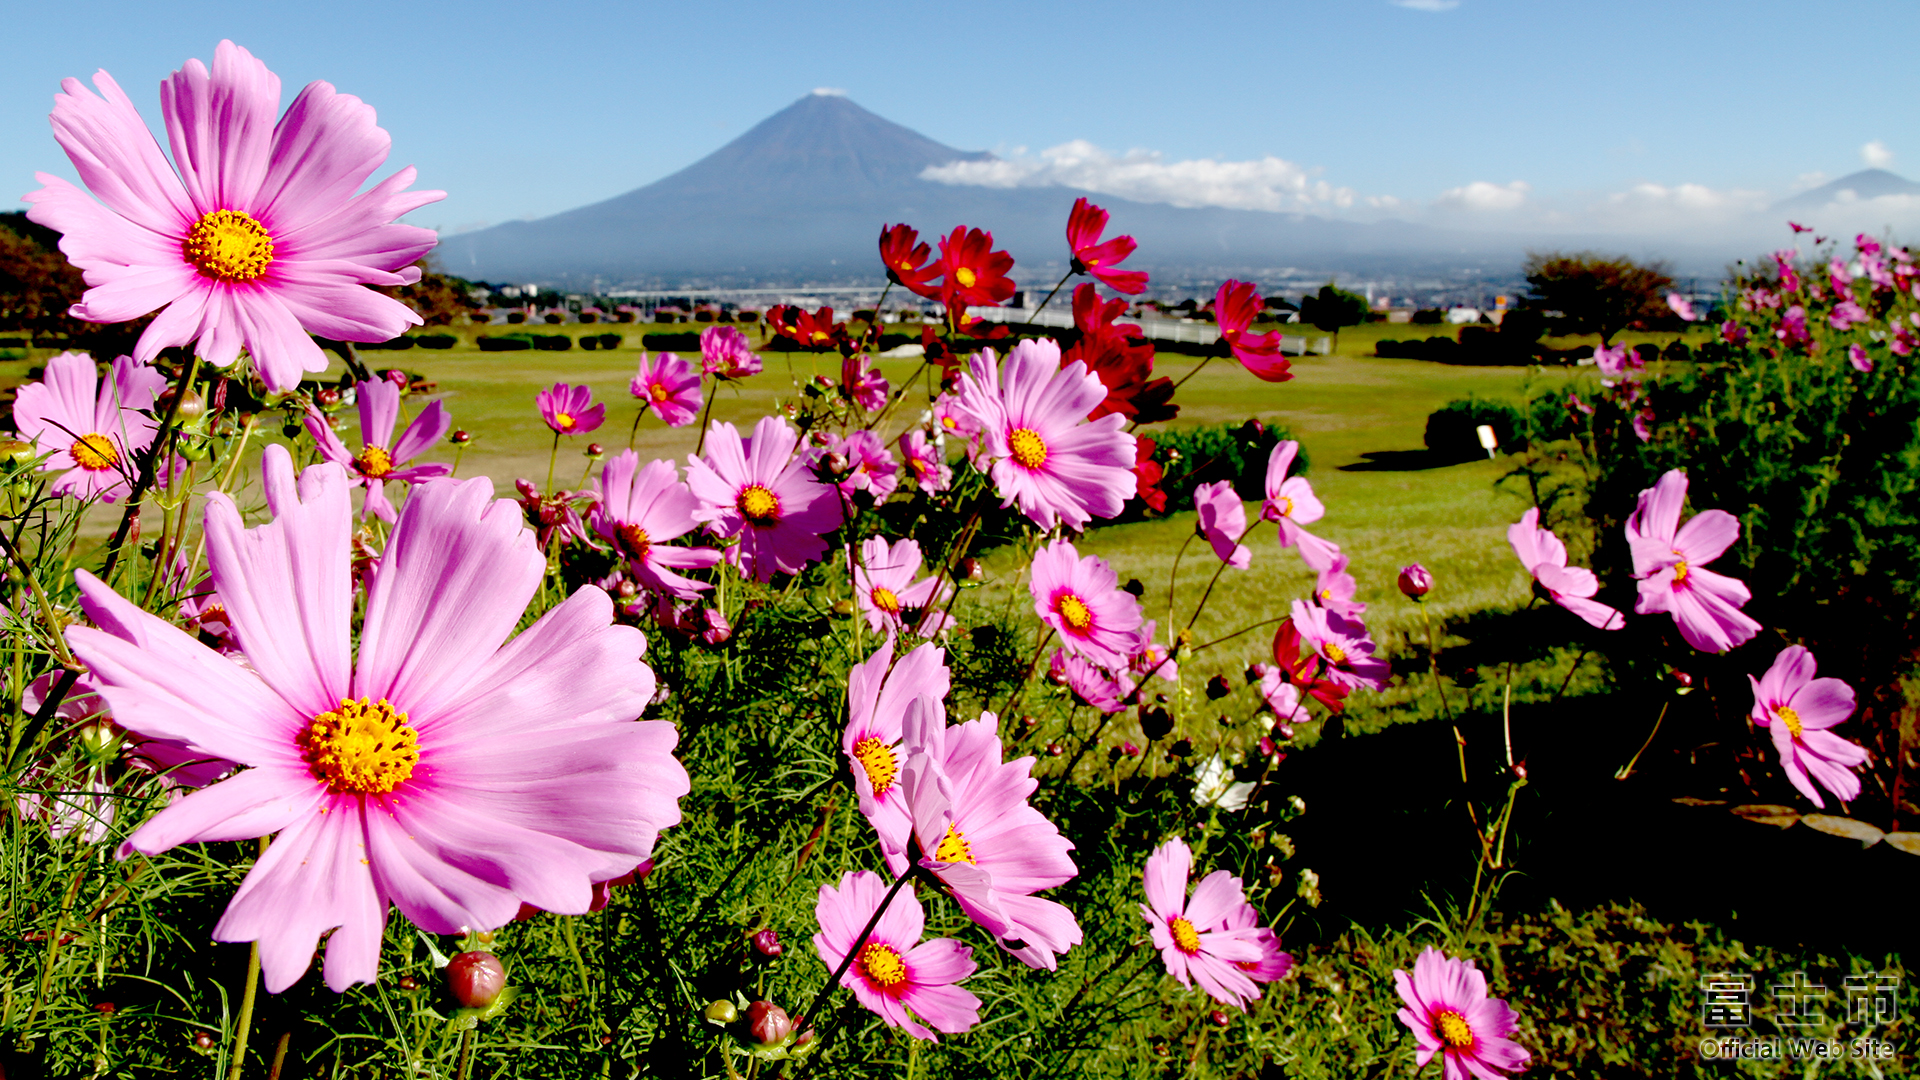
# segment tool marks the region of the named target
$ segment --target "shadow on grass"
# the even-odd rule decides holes
[[[1396,472],[1432,470],[1479,460],[1479,455],[1462,456],[1425,449],[1364,452],[1360,456],[1366,460],[1339,466],[1341,472]]]

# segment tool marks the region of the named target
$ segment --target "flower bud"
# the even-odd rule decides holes
[[[0,439],[0,459],[16,465],[31,463],[37,456],[31,443],[17,439]]]
[[[851,618],[855,612],[855,606],[852,600],[842,598],[832,605],[832,614],[837,618]]]
[[[1121,753],[1130,758],[1138,757],[1141,753],[1141,748],[1129,741],[1123,743],[1120,749]]]
[[[842,453],[835,451],[825,455],[823,459],[823,467],[828,474],[838,477],[843,476],[849,471],[850,465],[849,459]]]
[[[190,391],[180,399],[175,409],[175,419],[184,425],[190,425],[204,417],[207,410],[206,401],[200,394]]]
[[[1173,719],[1167,709],[1158,706],[1144,707],[1140,710],[1139,717],[1143,734],[1151,741],[1158,741],[1170,733],[1173,727]]]
[[[718,645],[726,643],[732,637],[733,628],[722,612],[715,608],[706,608],[702,614],[706,627],[700,634],[702,641],[709,645]]]
[[[1206,696],[1211,700],[1218,700],[1227,696],[1231,693],[1231,686],[1223,675],[1214,675],[1206,685]]]
[[[386,380],[404,391],[409,387],[411,381],[407,373],[399,369],[388,369],[383,376]]]
[[[749,1032],[754,1041],[762,1045],[771,1045],[781,1043],[793,1032],[793,1023],[784,1009],[765,1001],[755,1001],[748,1007],[747,1016]]]
[[[1145,585],[1137,578],[1131,578],[1122,586],[1122,590],[1137,598],[1142,597],[1145,591]]]
[[[1037,728],[1039,722],[1036,717],[1029,715],[1021,716],[1019,723],[1024,732],[1030,732]]]
[[[601,459],[605,456],[605,448],[600,444],[596,442],[594,443],[589,443],[585,449],[584,456],[590,460],[597,461]]]
[[[319,390],[316,394],[316,403],[323,409],[330,409],[339,405],[341,401],[341,393],[337,388],[327,387]]]
[[[1049,756],[1058,757],[1063,755],[1065,750],[1064,746],[1060,743],[1056,741],[1048,743],[1046,750]]]
[[[506,985],[506,973],[499,959],[492,952],[474,951],[458,954],[447,965],[446,976],[449,993],[461,1007],[483,1009],[497,1001]]]
[[[193,1035],[191,1041],[195,1048],[203,1051],[212,1049],[216,1043],[214,1036],[208,1031],[196,1031]]]
[[[1176,758],[1185,758],[1191,755],[1193,750],[1191,740],[1183,739],[1172,744],[1168,750],[1169,755]]]
[[[1210,1014],[1210,1019],[1213,1024],[1218,1027],[1224,1028],[1228,1026],[1230,1022],[1230,1017],[1223,1010],[1213,1010]]]
[[[784,954],[784,948],[779,941],[776,931],[770,928],[759,930],[753,935],[752,942],[753,948],[763,956],[770,958],[776,958]]]
[[[961,561],[960,575],[963,579],[976,582],[984,580],[985,575],[984,568],[978,559],[970,557]]]
[[[1433,577],[1422,565],[1416,563],[1404,567],[1399,573],[1397,580],[1398,587],[1403,594],[1416,601],[1421,601],[1433,586]]]
[[[418,982],[412,975],[403,975],[397,981],[397,985],[400,990],[405,991],[413,991],[419,988]]]
[[[538,499],[540,493],[538,488],[529,480],[522,478],[515,480],[515,488],[523,500],[532,501]]]
[[[473,437],[469,432],[464,429],[455,429],[448,437],[449,442],[455,445],[465,445],[471,442]]]
[[[737,1008],[732,1002],[722,999],[711,1001],[702,1012],[703,1019],[711,1023],[724,1026],[732,1023],[738,1019],[739,1014]]]

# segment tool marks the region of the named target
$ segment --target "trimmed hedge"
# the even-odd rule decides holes
[[[413,339],[418,348],[440,350],[449,349],[458,343],[459,339],[455,335],[441,334],[432,334],[428,335],[420,335]]]
[[[545,351],[567,351],[571,349],[573,344],[572,339],[563,334],[553,335],[532,335],[532,345],[534,349]]]
[[[529,350],[533,344],[527,335],[512,335],[508,336],[481,336],[476,340],[480,351],[494,352]]]
[[[1477,427],[1484,424],[1492,427],[1502,452],[1516,452],[1526,446],[1527,419],[1518,408],[1506,402],[1470,397],[1451,401],[1428,417],[1424,440],[1429,451],[1447,460],[1464,461],[1486,456],[1487,451],[1479,442]]]

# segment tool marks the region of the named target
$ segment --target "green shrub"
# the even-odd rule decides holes
[[[571,338],[563,334],[556,334],[552,335],[532,335],[532,347],[537,350],[550,351],[566,351],[571,349],[573,343]]]
[[[416,345],[420,348],[442,350],[452,348],[459,340],[456,336],[447,334],[429,334],[419,336],[413,339]]]
[[[1451,401],[1429,416],[1425,430],[1424,443],[1431,452],[1448,460],[1463,461],[1485,456],[1488,452],[1480,443],[1477,428],[1482,425],[1492,426],[1501,452],[1516,452],[1527,445],[1528,419],[1518,408],[1507,402],[1484,399],[1471,395],[1467,398]]]
[[[531,336],[524,334],[511,334],[513,335],[491,336],[482,335],[476,339],[479,350],[488,352],[529,350],[532,346]]]

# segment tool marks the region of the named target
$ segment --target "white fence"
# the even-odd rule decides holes
[[[1151,340],[1209,345],[1219,341],[1220,333],[1214,324],[1186,320],[1144,317],[1129,322],[1139,325],[1145,337]],[[1050,307],[1036,312],[1030,309],[1001,307],[968,307],[968,315],[988,322],[1005,323],[1021,323],[1053,328],[1071,328],[1075,323],[1069,311]],[[1310,351],[1323,355],[1331,352],[1331,338],[1323,336],[1311,341],[1304,336],[1282,335],[1281,351],[1294,355],[1303,355]]]

